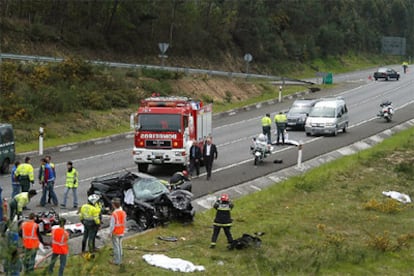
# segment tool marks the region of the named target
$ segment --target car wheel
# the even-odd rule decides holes
[[[307,132],[306,131],[306,136],[311,136],[311,133]]]
[[[10,161],[7,157],[3,162],[3,163],[0,168],[0,172],[3,174],[8,174],[10,165]]]
[[[344,134],[345,133],[347,132],[347,124],[345,124],[342,130]]]
[[[389,80],[388,75],[385,79],[385,81],[388,81]]]
[[[149,228],[150,226],[150,222],[147,217],[144,213],[139,213],[135,216],[135,220],[140,230],[143,231]]]

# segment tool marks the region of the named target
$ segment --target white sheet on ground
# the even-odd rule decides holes
[[[410,203],[412,202],[410,197],[408,196],[410,195],[400,193],[395,191],[383,191],[382,194],[386,196],[390,197],[399,201],[403,203]]]
[[[198,266],[188,261],[178,258],[171,258],[165,255],[161,254],[145,254],[144,256],[143,254],[143,259],[148,263],[154,266],[155,266],[171,270],[173,271],[184,272],[204,271],[205,270],[204,266]]]

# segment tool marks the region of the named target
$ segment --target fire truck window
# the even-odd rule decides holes
[[[141,114],[139,117],[139,123],[141,127],[140,131],[179,131],[181,128],[181,118],[179,114]]]
[[[188,126],[188,116],[185,116],[184,119],[184,128],[187,128]]]

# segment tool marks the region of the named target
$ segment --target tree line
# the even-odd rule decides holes
[[[61,1],[57,0],[42,0],[20,1],[0,0],[3,36],[11,36],[19,31],[13,22],[17,20],[27,23],[31,40],[61,44],[71,47],[84,47],[92,49],[104,49],[137,56],[154,55],[159,53],[157,46],[160,42],[170,43],[168,53],[172,55],[192,57],[201,56],[212,59],[219,59],[229,53],[234,56],[242,56],[246,53],[251,53],[257,63],[271,63],[285,60],[306,61],[331,55],[340,55],[348,52],[361,53],[381,53],[381,36],[397,36],[406,38],[408,55],[413,55],[414,35],[414,1],[410,0],[239,0],[145,0],[134,1],[106,0]],[[4,52],[13,52],[13,48],[7,49],[7,43],[2,43]]]

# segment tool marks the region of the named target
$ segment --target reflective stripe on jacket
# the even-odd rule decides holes
[[[52,230],[52,251],[53,253],[63,255],[68,254],[69,249],[68,244],[69,234],[64,228],[60,227]]]
[[[233,207],[233,203],[231,202],[223,202],[219,200],[214,204],[214,208],[217,210],[216,215],[214,222],[214,225],[219,226],[231,226],[232,224],[231,214],[231,210]]]
[[[69,188],[77,188],[78,186],[78,173],[76,169],[74,168],[70,171],[71,172],[67,171],[66,176],[66,181],[65,186]]]
[[[18,194],[14,197],[14,199],[17,203],[17,212],[20,213],[22,212],[23,208],[24,207],[28,204],[30,200],[29,199],[29,193],[27,192],[22,192]]]
[[[269,117],[266,116],[261,119],[262,126],[271,126],[272,121],[271,120]]]
[[[23,246],[27,249],[34,249],[39,248],[39,243],[40,245],[39,239],[37,233],[38,225],[32,220],[24,222],[23,221],[22,228],[22,234]]]
[[[34,172],[33,167],[31,164],[27,163],[23,163],[18,166],[15,172],[15,176],[20,178],[25,177],[29,178],[30,181],[34,181]]]
[[[99,217],[101,209],[98,207],[94,206],[90,204],[84,204],[81,208],[80,216],[80,220],[84,220],[93,221],[97,224],[100,224],[100,220]]]
[[[125,230],[126,213],[121,209],[117,209],[112,213],[112,217],[114,220],[114,228],[112,232],[115,235],[119,236],[124,234]]]
[[[287,118],[285,114],[277,114],[276,116],[275,114],[274,120],[276,124],[276,125],[280,126],[278,125],[284,126],[286,124],[287,120]]]

